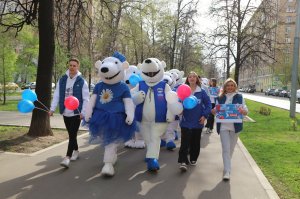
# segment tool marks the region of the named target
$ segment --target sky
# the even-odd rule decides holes
[[[209,8],[212,2],[212,0],[200,0],[198,6],[198,12],[199,16],[197,20],[200,30],[207,29],[213,29],[215,28],[217,24],[216,21],[215,21],[208,16],[208,14]],[[252,4],[258,6],[261,2],[263,0],[250,0]],[[242,5],[243,3],[246,4],[249,0],[245,0],[241,0]]]
[[[197,26],[199,31],[202,32],[209,32],[209,30],[212,30],[216,28],[217,26],[217,21],[209,16],[209,8],[212,2],[212,0],[200,0],[198,6],[197,10],[199,15],[196,21],[197,21]],[[251,2],[252,5],[259,6],[262,0],[250,0]],[[217,62],[218,67],[222,67],[223,65],[223,60],[219,60],[219,62]],[[246,5],[246,4],[249,0],[241,0],[242,5]],[[204,54],[206,54],[205,51]]]

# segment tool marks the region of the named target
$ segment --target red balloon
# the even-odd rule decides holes
[[[79,105],[79,101],[76,97],[72,96],[70,96],[66,98],[64,102],[65,107],[70,110],[75,110],[77,109]]]
[[[190,96],[191,94],[191,89],[187,84],[183,84],[179,86],[177,90],[177,92],[178,98],[182,101],[186,98]]]

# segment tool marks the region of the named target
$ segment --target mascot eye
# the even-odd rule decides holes
[[[135,72],[136,71],[132,72],[135,73]]]
[[[102,61],[102,65],[104,62],[105,61]]]
[[[115,63],[116,64],[118,64],[117,60]]]

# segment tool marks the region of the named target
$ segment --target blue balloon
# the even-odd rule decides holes
[[[131,86],[135,87],[139,82],[141,80],[139,76],[135,74],[132,74],[129,78],[129,82]]]
[[[28,100],[32,102],[33,102],[37,100],[37,96],[35,92],[29,89],[27,89],[23,91],[22,94],[22,99],[24,100]]]
[[[190,96],[186,98],[183,100],[183,105],[185,109],[193,109],[197,104],[197,98],[192,96]]]
[[[35,107],[32,101],[23,99],[24,100],[19,101],[18,106],[17,105],[18,110],[22,113],[28,113],[32,111]]]

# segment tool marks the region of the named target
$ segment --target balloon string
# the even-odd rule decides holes
[[[37,99],[37,103],[38,102],[46,108],[46,110],[51,111],[47,108],[49,107],[47,107],[41,102]]]
[[[34,108],[37,109],[44,111],[48,113],[49,111],[36,107]]]

